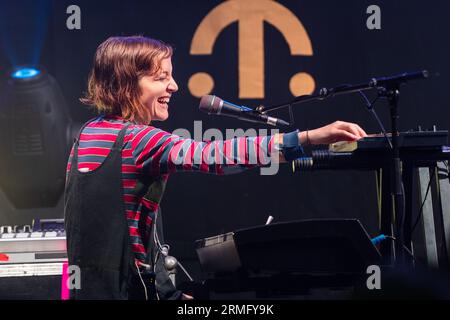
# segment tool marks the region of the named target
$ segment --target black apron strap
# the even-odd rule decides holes
[[[71,298],[80,299],[127,299],[129,292],[129,282],[134,268],[134,257],[131,247],[128,224],[125,213],[123,198],[122,173],[122,151],[124,138],[128,125],[125,125],[120,131],[108,155],[97,169],[87,172],[78,172],[78,147],[80,134],[75,143],[71,165],[71,169],[65,192],[65,221],[69,264],[79,266],[81,271],[81,289],[71,289]]]
[[[92,118],[83,124],[83,125],[80,129],[77,135],[73,138],[73,142],[74,144],[78,144],[79,142],[80,137],[82,132],[87,125],[92,122],[100,118],[101,117],[94,117],[96,118]]]

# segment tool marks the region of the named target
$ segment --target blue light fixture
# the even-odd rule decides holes
[[[23,79],[32,78],[40,74],[40,70],[33,68],[22,68],[14,71],[11,75],[14,78],[19,79]]]
[[[46,70],[45,66],[31,65],[19,65],[6,72],[7,78],[1,73],[0,82],[0,187],[6,197],[15,208],[20,209],[55,207],[64,191],[66,161],[71,147],[75,130],[68,112],[64,97],[56,80]]]

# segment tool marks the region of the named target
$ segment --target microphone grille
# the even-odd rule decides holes
[[[222,99],[218,98],[217,96],[211,95],[206,95],[201,98],[201,100],[199,104],[199,109],[204,112],[208,113],[212,113],[216,114],[220,112],[221,104]]]

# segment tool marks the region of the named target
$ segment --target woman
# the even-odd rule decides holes
[[[169,174],[178,171],[195,171],[218,174],[226,173],[229,168],[245,169],[251,167],[247,161],[251,157],[258,159],[257,165],[262,165],[262,159],[255,154],[276,155],[279,161],[290,161],[302,155],[302,145],[315,144],[326,144],[339,140],[353,141],[367,135],[358,125],[339,121],[318,129],[302,132],[294,132],[253,139],[251,149],[249,138],[244,137],[205,143],[181,138],[151,126],[153,122],[166,120],[169,116],[169,101],[178,88],[172,74],[172,47],[160,41],[139,36],[109,38],[98,47],[89,79],[87,96],[80,101],[95,107],[101,115],[83,126],[71,152],[67,168],[67,180],[65,198],[65,215],[69,264],[81,267],[81,288],[71,290],[71,297],[78,299],[169,299],[192,298],[181,293],[172,284],[164,267],[168,246],[164,245],[160,228],[159,206]],[[239,150],[234,156],[232,150]],[[211,165],[210,160],[217,161]]]

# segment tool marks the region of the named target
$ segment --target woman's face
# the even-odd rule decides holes
[[[150,76],[144,76],[139,81],[139,85],[141,92],[140,101],[150,110],[151,120],[154,121],[163,121],[167,119],[169,115],[168,110],[168,106],[172,94],[178,90],[178,86],[172,76],[172,67],[171,58],[166,58],[161,61],[161,67],[157,74]]]

